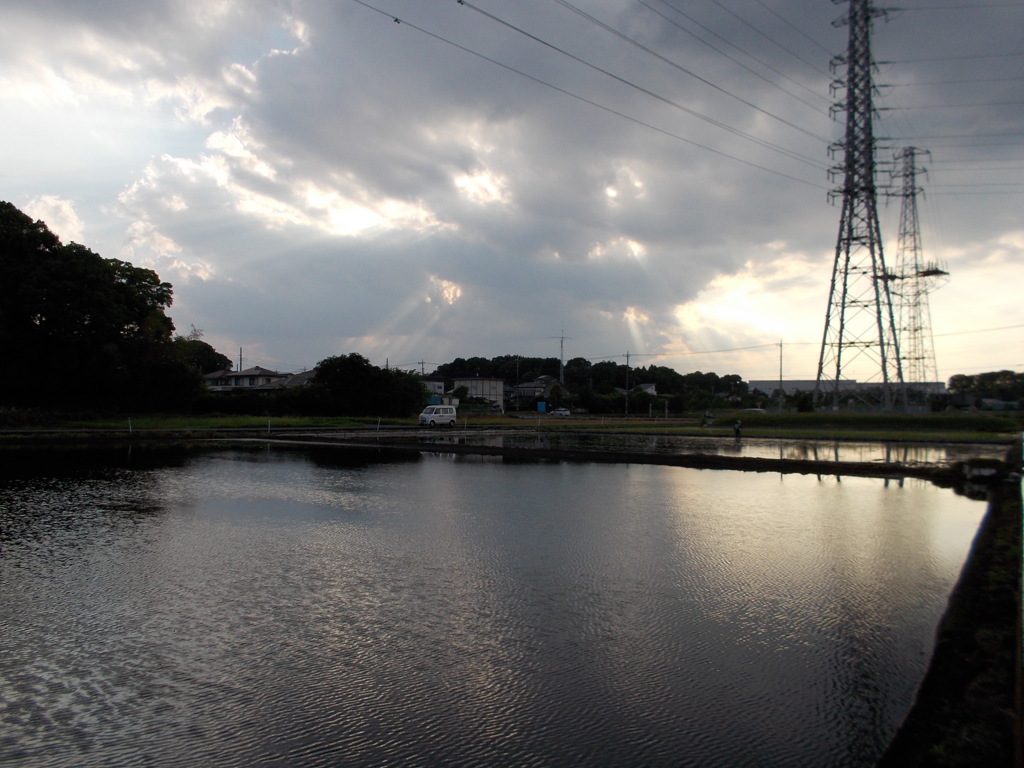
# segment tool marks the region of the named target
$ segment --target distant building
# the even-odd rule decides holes
[[[799,392],[814,393],[816,386],[816,380],[782,380],[782,387],[785,396],[791,396]],[[948,393],[945,384],[941,382],[924,382],[916,383],[908,382],[904,386],[909,390],[931,395]],[[778,391],[780,384],[779,379],[773,380],[753,380],[748,383],[750,391],[758,390],[768,395],[773,395]],[[878,386],[877,382],[867,383],[862,383],[855,380],[840,380],[838,388],[840,392],[853,392],[870,390]],[[822,389],[830,392],[835,390],[834,381],[823,382]]]
[[[519,403],[537,400],[543,401],[550,400],[556,387],[560,389],[563,397],[566,393],[564,386],[555,377],[548,375],[543,375],[532,381],[518,384],[513,388],[511,396]]]
[[[443,395],[445,390],[443,379],[437,378],[421,377],[420,380],[429,395]]]
[[[790,396],[799,392],[810,393],[814,392],[817,384],[816,380],[782,380],[782,388],[785,395]],[[773,380],[752,380],[748,383],[749,391],[758,390],[768,395],[772,395],[778,391],[780,384],[779,379]],[[854,392],[860,388],[860,384],[855,380],[840,380],[838,389],[842,392]],[[835,382],[827,382],[829,391],[835,391]]]
[[[949,393],[945,382],[906,382],[905,385],[908,390],[922,392],[929,395],[944,395]]]
[[[291,378],[294,374],[275,371],[256,366],[251,368],[239,371],[220,370],[205,375],[204,380],[210,392],[229,392],[267,388]]]
[[[452,380],[452,390],[465,387],[467,391],[467,397],[484,399],[493,404],[502,407],[504,402],[504,383],[502,379],[474,377],[456,378]]]

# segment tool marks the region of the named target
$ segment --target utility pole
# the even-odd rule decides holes
[[[833,91],[846,88],[845,103],[835,103],[833,111],[846,110],[845,139],[830,146],[830,155],[844,150],[843,164],[830,169],[830,179],[842,173],[843,183],[829,197],[842,196],[842,208],[814,396],[815,404],[838,407],[844,374],[853,369],[868,385],[875,384],[873,398],[864,390],[857,395],[887,411],[906,401],[890,285],[895,276],[885,267],[878,216],[875,177],[875,154],[872,61],[870,42],[872,20],[887,13],[875,7],[871,0],[848,0],[848,13],[833,24],[849,26],[848,52],[831,60],[833,70],[845,63],[846,76],[832,82]]]
[[[564,385],[564,342],[565,338],[563,329],[560,339],[560,355],[559,360],[560,364],[559,373],[559,380],[560,384]]]
[[[559,383],[564,386],[564,342],[566,339],[563,328],[560,337],[547,337],[550,338],[555,338],[559,339],[560,343],[559,368]]]
[[[785,397],[783,386],[783,343],[782,340],[778,343],[779,349],[779,410],[781,414],[784,409]]]
[[[630,354],[628,350],[625,355],[626,363],[626,376],[625,399],[625,415],[628,416],[629,410],[629,374],[630,370],[629,365],[629,360]]]
[[[900,226],[897,246],[896,271],[898,282],[894,287],[897,301],[897,317],[905,382],[911,383],[936,382],[938,378],[932,331],[928,293],[948,280],[949,274],[941,262],[924,260],[917,209],[917,195],[921,190],[917,183],[918,172],[925,172],[916,165],[916,157],[931,154],[926,150],[906,146],[896,156],[901,163],[895,177],[902,177]]]

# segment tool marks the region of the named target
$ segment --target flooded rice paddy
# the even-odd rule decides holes
[[[698,470],[664,466],[502,462],[501,458],[413,454],[384,462],[379,452],[269,447],[159,455],[126,451],[48,454],[45,461],[7,461],[0,477],[0,762],[5,766],[336,766],[434,765],[865,766],[873,764],[909,707],[928,660],[935,629],[985,506],[926,483]]]

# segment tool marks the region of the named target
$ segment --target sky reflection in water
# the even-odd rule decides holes
[[[512,464],[476,458],[426,457],[381,465],[335,452],[272,451],[211,453],[161,466],[92,467],[0,479],[0,763],[18,765],[408,765],[870,765],[901,718],[928,660],[934,629],[985,506],[925,484],[712,471],[636,465]]]

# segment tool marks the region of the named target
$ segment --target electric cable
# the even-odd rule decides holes
[[[829,140],[810,131],[790,121],[764,109],[759,106],[695,73],[627,35],[594,17],[566,0],[551,0],[590,22],[674,68],[696,79],[700,82],[785,125],[797,131],[826,144]]]
[[[750,161],[684,137],[592,100],[492,58],[398,17],[372,5],[364,0],[350,0],[353,2],[390,19],[396,23],[403,24],[420,33],[451,46],[466,53],[574,99],[686,144],[749,167],[819,189],[826,189],[823,185]],[[801,160],[810,165],[815,165],[815,161],[805,158]]]
[[[681,111],[765,148],[769,149],[816,168],[823,167],[820,162],[762,139],[709,116],[705,115],[600,67],[557,46],[465,0],[455,0],[458,4],[470,9],[495,22],[593,70],[605,75],[625,85]]]

